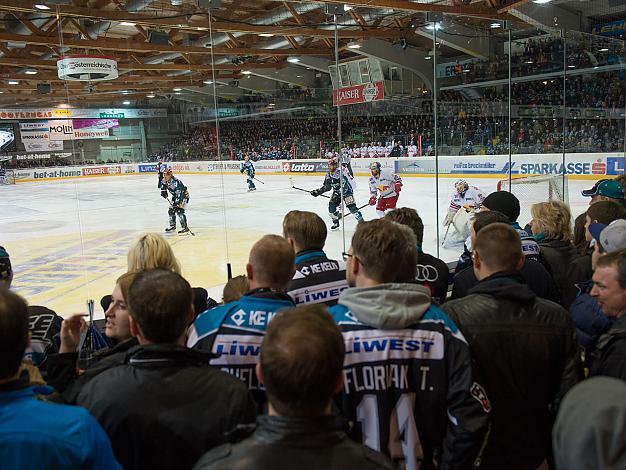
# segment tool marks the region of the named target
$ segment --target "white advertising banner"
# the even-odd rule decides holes
[[[33,122],[20,123],[20,129],[21,139],[27,152],[54,151],[58,151],[63,149],[63,142],[58,140],[50,140],[50,131],[48,121],[31,123]]]

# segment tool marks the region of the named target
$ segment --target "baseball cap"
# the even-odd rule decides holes
[[[586,197],[591,197],[599,195],[615,199],[624,199],[624,190],[622,186],[618,181],[610,179],[603,179],[596,182],[595,184],[591,189],[582,191],[581,194]]]
[[[626,220],[622,219],[618,219],[607,225],[599,223],[590,224],[588,229],[593,237],[607,253],[615,252],[621,250],[626,249]]]

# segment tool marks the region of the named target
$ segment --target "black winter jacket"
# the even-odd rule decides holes
[[[568,274],[571,265],[577,256],[577,252],[575,246],[568,241],[551,239],[543,239],[538,242],[541,249],[541,253],[543,257],[547,262],[550,272],[559,291],[561,299],[565,301],[565,305],[569,305],[575,296],[576,292],[575,286],[570,281]]]
[[[444,304],[443,308],[458,326],[469,343],[473,361],[476,380],[483,384],[492,406],[491,417],[492,422],[487,445],[483,454],[481,469],[535,470],[549,454],[551,430],[558,403],[565,393],[582,378],[582,368],[574,328],[567,311],[557,304],[537,297],[516,273],[499,273],[483,280],[471,290],[467,297]]]
[[[193,470],[290,470],[296,468],[300,470],[343,470],[347,469],[370,470],[393,469],[393,465],[385,456],[351,440],[342,429],[344,420],[338,416],[324,416],[312,419],[271,416],[262,416],[257,418],[257,426],[252,435],[238,444],[225,444],[205,454],[195,466]]]
[[[84,385],[77,398],[77,404],[88,409],[100,423],[110,438],[116,457],[125,469],[190,469],[204,452],[225,442],[224,434],[241,424],[254,422],[257,412],[256,404],[244,383],[237,378],[216,369],[208,364],[212,355],[175,345],[150,345],[134,347],[127,352],[111,356],[101,362],[108,362],[111,366]]]
[[[616,320],[610,330],[599,338],[596,345],[596,349],[592,355],[592,362],[589,375],[594,376],[600,375],[614,377],[626,381],[626,314]]]
[[[560,302],[560,298],[558,290],[550,274],[542,264],[536,261],[530,260],[526,260],[520,271],[522,278],[529,288],[539,297],[556,302]],[[467,296],[470,290],[479,283],[471,265],[455,275],[452,292],[452,299],[457,299]]]

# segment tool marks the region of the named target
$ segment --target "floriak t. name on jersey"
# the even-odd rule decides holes
[[[341,294],[338,304],[330,309],[331,314],[341,329],[345,346],[344,375],[344,388],[337,402],[343,414],[352,424],[351,436],[369,447],[387,454],[403,469],[433,468],[433,459],[438,449],[439,468],[470,468],[474,459],[478,454],[488,419],[489,403],[482,387],[473,381],[468,345],[458,328],[442,310],[433,304],[427,288],[412,284],[383,284],[375,287],[348,289]]]

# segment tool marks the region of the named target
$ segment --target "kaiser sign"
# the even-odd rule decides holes
[[[382,100],[384,99],[384,83],[380,81],[378,82],[372,82],[362,85],[340,88],[333,90],[333,105],[340,106]]]

